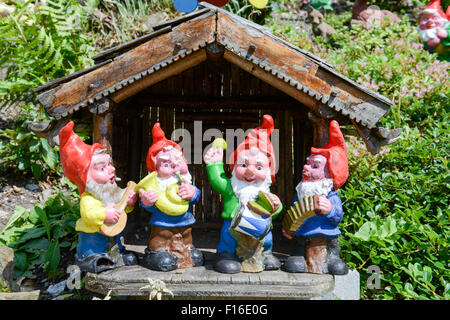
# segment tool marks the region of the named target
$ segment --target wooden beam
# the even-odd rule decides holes
[[[177,61],[166,67],[159,70],[148,76],[143,78],[120,90],[116,92],[111,95],[111,99],[117,103],[118,103],[136,94],[142,90],[166,79],[182,72],[193,67],[207,59],[206,50],[201,48],[200,50],[184,58]]]
[[[230,51],[226,50],[224,54],[224,58],[228,61],[238,66],[249,73],[267,83],[297,100],[313,110],[317,110],[318,101],[312,97],[287,83],[256,65],[235,54]]]

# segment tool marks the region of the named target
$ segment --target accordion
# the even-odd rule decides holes
[[[316,214],[315,209],[319,206],[317,205],[319,197],[317,194],[313,196],[307,196],[295,202],[286,212],[282,221],[282,225],[285,230],[292,231],[296,231],[306,219]]]

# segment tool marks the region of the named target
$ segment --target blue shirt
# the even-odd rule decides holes
[[[194,196],[190,201],[189,209],[184,214],[176,216],[169,215],[164,213],[158,209],[155,205],[151,206],[145,206],[141,201],[141,206],[148,212],[152,213],[149,224],[152,225],[164,228],[171,228],[182,227],[187,226],[192,224],[196,221],[192,213],[192,205],[198,202],[200,198],[201,192],[198,188],[194,186],[196,192]]]
[[[338,196],[336,191],[333,190],[328,193],[327,198],[331,202],[332,206],[332,210],[326,215],[316,215],[309,218],[305,220],[301,226],[297,229],[296,234],[298,236],[304,236],[309,238],[322,236],[327,237],[335,237],[341,234],[338,225],[342,219],[343,213],[342,202]],[[298,196],[296,192],[292,204],[298,200]]]

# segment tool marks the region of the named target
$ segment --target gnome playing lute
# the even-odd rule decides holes
[[[286,259],[282,269],[288,272],[295,272],[326,273],[338,275],[348,274],[348,267],[339,257],[339,250],[338,237],[341,233],[338,227],[343,215],[343,210],[341,201],[337,194],[337,190],[344,184],[348,176],[348,169],[347,150],[345,141],[337,121],[331,120],[329,130],[329,141],[321,148],[311,148],[311,154],[307,159],[302,172],[302,180],[297,186],[293,204],[308,197],[317,197],[312,216],[308,217],[295,231],[285,230],[288,226],[283,222],[283,235],[289,239],[295,238],[295,245],[291,256]],[[283,221],[288,218],[284,216]]]
[[[148,151],[146,162],[149,174],[139,182],[135,189],[140,195],[142,208],[152,214],[150,220],[151,232],[142,265],[152,270],[163,271],[170,271],[175,269],[203,265],[203,253],[194,247],[191,231],[191,225],[195,223],[195,219],[192,213],[192,205],[199,201],[201,194],[200,190],[191,184],[192,178],[188,170],[187,162],[179,145],[173,141],[167,139],[159,123],[155,123],[152,132],[153,143]]]
[[[276,166],[274,149],[270,140],[270,136],[274,128],[274,121],[270,115],[264,115],[262,125],[252,130],[231,156],[229,164],[232,174],[231,179],[225,176],[223,160],[223,149],[214,146],[209,149],[204,157],[209,181],[214,190],[221,194],[224,200],[224,208],[221,215],[224,221],[221,231],[216,257],[213,267],[218,272],[231,274],[243,271],[252,272],[258,272],[264,270],[277,270],[280,266],[280,262],[272,253],[273,245],[271,227],[271,218],[275,218],[282,209],[282,205],[277,196],[270,193],[270,187],[275,180],[275,170]],[[254,263],[250,270],[243,270],[241,263],[243,258],[247,261],[243,248],[258,250],[251,247],[254,242],[250,237],[262,242],[262,268],[256,269]],[[263,217],[255,208],[260,197],[266,198],[270,204],[267,214]],[[240,222],[235,221],[237,214]]]
[[[60,151],[60,157],[63,170],[67,178],[78,187],[80,198],[80,218],[76,223],[75,231],[79,231],[79,235],[76,256],[76,263],[82,271],[93,272],[99,272],[116,267],[117,262],[108,256],[110,238],[100,232],[103,225],[116,223],[119,219],[121,214],[131,212],[138,196],[132,191],[128,194],[125,213],[115,208],[116,204],[120,202],[124,195],[125,190],[117,186],[116,182],[115,169],[112,163],[110,155],[106,153],[106,149],[101,144],[95,143],[91,145],[84,143],[80,137],[73,132],[74,123],[70,121],[59,131]],[[120,240],[121,234],[117,234],[114,238],[118,245],[120,254],[125,265],[132,265],[137,264],[137,256],[132,251],[127,251]]]

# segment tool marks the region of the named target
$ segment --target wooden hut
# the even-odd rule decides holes
[[[207,3],[202,3],[197,11],[153,27],[154,32],[96,55],[94,66],[48,83],[35,89],[38,99],[48,114],[56,119],[50,126],[35,124],[33,130],[56,133],[70,119],[93,119],[93,140],[106,146],[111,153],[119,175],[124,183],[129,180],[138,181],[147,174],[145,159],[151,140],[151,127],[158,120],[168,136],[177,128],[185,128],[193,135],[191,151],[200,155],[200,163],[191,157],[190,169],[194,182],[202,191],[202,199],[194,210],[198,223],[209,223],[220,220],[222,206],[220,197],[209,186],[200,152],[213,141],[198,141],[198,135],[211,128],[222,130],[240,128],[244,130],[258,126],[264,113],[268,113],[274,118],[279,140],[279,165],[276,182],[272,189],[285,204],[291,202],[295,186],[300,179],[302,166],[311,146],[321,147],[327,140],[329,120],[336,119],[342,125],[353,125],[364,140],[369,150],[375,154],[382,145],[390,143],[396,139],[398,132],[376,127],[377,123],[389,110],[391,103],[388,99],[361,86],[340,74],[327,62],[273,35],[265,28]],[[194,125],[201,122],[201,133]]]

